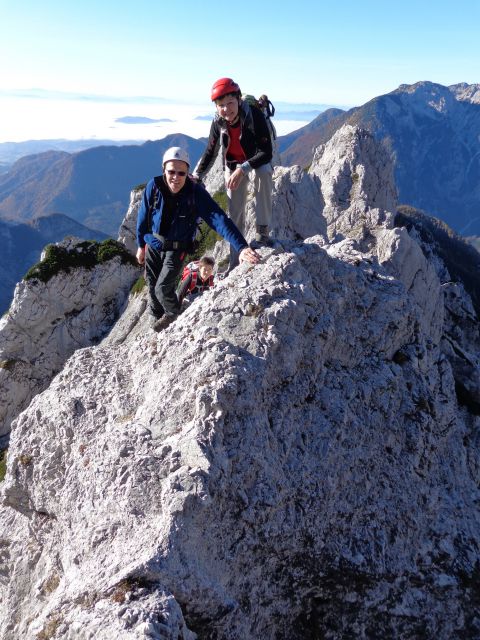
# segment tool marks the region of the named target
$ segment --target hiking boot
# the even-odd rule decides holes
[[[272,247],[273,243],[269,236],[269,231],[267,225],[256,225],[255,242],[260,246]]]
[[[148,316],[148,326],[153,329],[155,329],[154,328],[156,324],[163,316],[159,316],[152,314],[154,313],[149,313]]]
[[[170,325],[177,317],[177,315],[171,314],[165,314],[155,322],[153,326],[153,330],[157,332],[158,332],[164,329]]]

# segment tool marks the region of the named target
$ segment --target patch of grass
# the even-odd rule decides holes
[[[4,479],[6,471],[7,457],[7,449],[6,449],[0,452],[0,483]]]
[[[144,276],[140,276],[137,280],[133,285],[130,291],[130,293],[134,295],[138,295],[144,288],[146,283]]]
[[[102,596],[97,592],[85,592],[80,595],[74,600],[75,604],[79,605],[83,609],[89,609],[95,606],[95,604],[101,600]]]
[[[121,605],[125,600],[127,593],[131,592],[133,587],[131,580],[125,579],[120,582],[115,588],[114,592],[110,596],[110,600]]]
[[[5,360],[1,360],[0,363],[0,369],[4,369],[9,371],[13,370],[14,366],[17,361],[18,360],[12,359],[7,359]]]
[[[205,255],[209,255],[217,242],[222,240],[222,237],[212,229],[202,220],[199,229],[198,245],[195,251],[187,255],[183,264],[187,264],[192,261],[199,259]],[[228,203],[226,191],[217,191],[213,196],[213,199],[226,213],[228,208]]]
[[[136,264],[135,258],[125,249],[124,245],[112,239],[108,239],[101,242],[93,241],[83,241],[71,249],[52,244],[46,246],[44,259],[29,269],[23,280],[37,279],[45,283],[49,281],[53,276],[61,272],[68,272],[73,269],[82,267],[88,269],[92,269],[98,264],[104,263],[119,255],[123,264]]]
[[[46,579],[41,588],[41,595],[48,595],[54,592],[58,587],[60,583],[60,577],[57,573],[53,573]]]
[[[110,600],[121,605],[124,602],[128,593],[132,593],[134,598],[137,590],[141,588],[151,589],[151,585],[149,581],[142,577],[127,577],[118,583],[109,597]]]
[[[116,423],[126,423],[132,420],[135,416],[135,412],[131,412],[131,413],[116,417],[115,420]]]
[[[46,622],[43,628],[36,636],[36,640],[51,640],[55,635],[61,623],[61,619],[59,615],[54,615],[48,620]]]
[[[98,263],[105,263],[119,255],[123,264],[128,263],[136,264],[136,262],[130,254],[125,248],[124,245],[112,239],[108,239],[98,243],[97,250],[97,257]]]
[[[209,253],[213,248],[217,242],[222,240],[221,236],[219,235],[204,222],[202,222],[200,226],[200,236],[199,243],[198,247],[190,259],[195,260],[200,258],[204,255]]]
[[[227,212],[228,208],[228,202],[227,195],[226,191],[222,190],[221,190],[219,191],[218,191],[212,196],[216,203],[226,212]]]

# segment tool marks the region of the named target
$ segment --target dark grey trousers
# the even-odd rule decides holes
[[[181,270],[183,262],[184,252],[180,251],[158,251],[147,245],[145,257],[145,272],[149,293],[151,314],[159,318],[165,314],[170,315],[177,315],[180,311],[180,305],[175,290],[176,282]]]

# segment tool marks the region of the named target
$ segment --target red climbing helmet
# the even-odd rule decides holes
[[[214,83],[211,90],[211,100],[214,101],[228,94],[233,93],[240,93],[240,88],[238,84],[234,82],[231,78],[221,78]]]

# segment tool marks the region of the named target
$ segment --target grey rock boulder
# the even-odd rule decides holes
[[[26,407],[33,396],[47,387],[53,377],[62,367],[67,358],[77,349],[96,343],[108,332],[126,301],[132,284],[139,274],[139,269],[132,264],[122,263],[120,257],[116,257],[89,270],[82,267],[59,272],[46,282],[34,278],[17,284],[13,301],[8,312],[0,321],[0,436],[9,433],[11,421]],[[70,239],[68,251],[76,251],[76,243]]]

